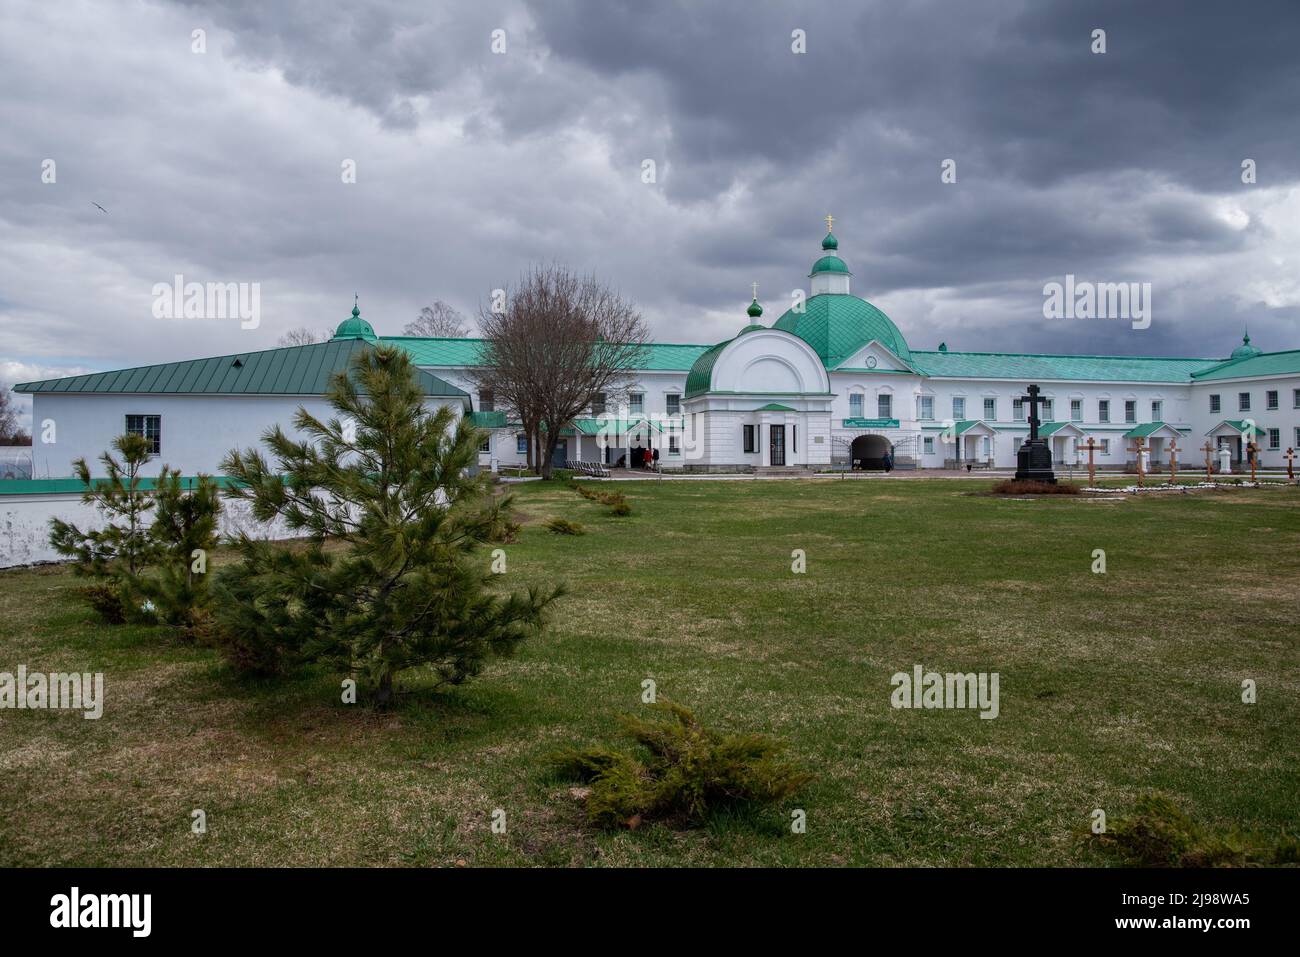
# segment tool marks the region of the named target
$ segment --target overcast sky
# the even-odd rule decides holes
[[[1259,2],[722,2],[264,2],[4,2],[0,36],[0,379],[11,381],[265,348],[291,327],[331,328],[349,313],[355,294],[379,334],[396,334],[428,302],[441,298],[468,314],[531,263],[556,260],[596,275],[637,301],[658,341],[714,342],[740,329],[753,280],[772,322],[805,280],[830,212],[855,289],[893,317],[913,348],[1113,354],[1226,355],[1245,326],[1264,350],[1300,348],[1300,4]],[[1081,280],[1152,283],[1153,322],[1143,331],[1123,321],[1044,319],[1043,286],[1069,273]],[[235,319],[155,319],[153,286],[180,273],[187,281],[259,283],[260,327],[243,330]],[[1242,183],[1242,160],[1255,160],[1257,183]],[[1092,30],[1105,29],[1106,53],[1092,53]],[[956,183],[940,181],[944,160],[956,161]],[[356,183],[343,183],[343,161],[356,162]],[[794,30],[805,31],[806,53],[792,51]],[[644,160],[655,161],[656,182],[643,182]],[[493,52],[493,31],[504,30],[505,53]],[[206,52],[195,52],[194,30],[206,31]],[[43,163],[53,159],[55,182],[42,182]]]

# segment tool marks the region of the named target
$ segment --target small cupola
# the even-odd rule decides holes
[[[1251,340],[1247,332],[1244,332],[1243,337],[1242,344],[1231,352],[1231,359],[1239,359],[1250,358],[1262,354],[1263,351],[1251,345]]]
[[[822,294],[849,294],[851,273],[842,259],[837,255],[838,241],[831,230],[833,223],[833,217],[829,215],[825,217],[828,231],[821,245],[824,254],[814,263],[809,274],[811,281],[811,294],[814,296]]]
[[[361,318],[358,301],[354,298],[354,307],[349,318],[345,319],[337,328],[331,340],[352,339],[363,339],[369,342],[377,342],[377,337],[371,325],[365,320]]]

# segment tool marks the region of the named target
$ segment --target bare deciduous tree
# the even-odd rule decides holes
[[[327,341],[333,336],[331,331],[316,332],[308,327],[302,326],[289,330],[278,338],[277,345],[283,347],[304,345]]]
[[[0,445],[31,445],[31,437],[19,427],[19,410],[8,385],[0,382]]]
[[[552,459],[563,429],[588,410],[597,395],[616,405],[633,381],[635,371],[642,363],[649,334],[635,305],[591,276],[580,276],[559,265],[532,268],[522,276],[517,287],[505,290],[503,308],[496,312],[490,307],[480,309],[479,325],[484,342],[483,365],[473,373],[479,392],[491,392],[498,408],[518,415],[529,441],[529,465],[549,479]]]
[[[407,324],[403,330],[403,335],[425,337],[462,338],[468,334],[468,327],[462,314],[443,301],[437,300],[430,306],[423,307],[417,319]]]

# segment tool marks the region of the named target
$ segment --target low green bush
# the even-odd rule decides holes
[[[780,757],[784,746],[765,736],[756,734],[726,734],[703,727],[689,709],[663,699],[652,707],[657,717],[651,721],[628,715],[620,719],[625,732],[637,745],[625,751],[603,746],[561,751],[551,758],[560,776],[590,784],[585,805],[589,821],[602,828],[635,827],[643,820],[661,820],[697,826],[716,811],[743,805],[768,805],[788,798],[810,781],[813,777]]]
[[[556,517],[549,520],[544,524],[545,528],[555,534],[572,535],[581,535],[585,534],[585,528],[579,523]]]
[[[1145,794],[1136,799],[1132,815],[1118,819],[1099,838],[1103,846],[1117,855],[1127,864],[1144,867],[1210,867],[1289,864],[1300,861],[1300,841],[1290,834],[1271,839],[1258,834],[1234,829],[1226,833],[1216,833],[1197,822],[1166,796]]]

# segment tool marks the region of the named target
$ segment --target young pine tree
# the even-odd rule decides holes
[[[228,494],[249,501],[253,516],[266,523],[279,517],[289,528],[309,533],[306,544],[280,545],[240,537],[241,563],[220,573],[217,583],[218,640],[236,665],[260,671],[282,670],[302,661],[322,661],[370,679],[378,706],[391,703],[396,675],[411,667],[430,666],[441,683],[460,683],[477,673],[490,655],[505,655],[542,622],[544,610],[563,590],[559,588],[502,596],[488,590],[489,564],[479,548],[499,530],[507,501],[494,501],[485,479],[470,477],[482,435],[449,409],[427,410],[415,370],[404,350],[381,346],[357,353],[350,375],[336,375],[327,396],[337,415],[323,422],[300,407],[293,424],[307,438],[295,442],[277,426],[262,437],[276,463],[273,468],[258,450],[231,451],[221,466],[237,483]],[[344,547],[326,547],[327,538]]]
[[[207,562],[217,543],[217,526],[221,511],[220,493],[216,482],[209,476],[199,474],[191,489],[186,488],[178,471],[164,467],[156,486],[154,520],[149,532],[156,549],[158,573],[155,578],[143,579],[140,584],[142,594],[153,602],[157,616],[164,622],[180,627],[186,638],[192,640],[204,630],[210,610],[210,595]]]
[[[58,553],[76,560],[74,572],[96,580],[85,592],[87,598],[108,623],[121,623],[139,612],[138,591],[141,574],[156,558],[157,546],[149,534],[148,515],[154,504],[152,495],[142,488],[141,470],[152,454],[150,442],[143,435],[125,434],[115,439],[112,446],[121,457],[121,462],[107,450],[98,458],[105,470],[106,478],[92,479],[89,467],[84,457],[73,462],[75,475],[84,484],[83,501],[95,505],[106,521],[101,529],[83,531],[75,525],[56,518],[51,519],[50,543]]]

